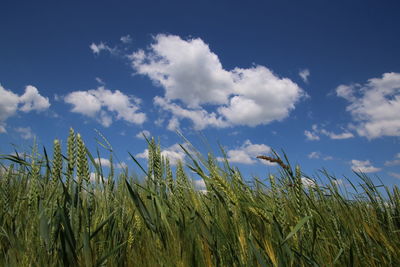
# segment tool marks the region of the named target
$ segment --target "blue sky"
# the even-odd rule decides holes
[[[70,127],[81,133],[91,149],[96,147],[96,128],[109,139],[121,161],[131,166],[127,151],[144,160],[146,156],[146,142],[139,136],[142,131],[159,137],[165,154],[176,160],[185,158],[176,145],[183,141],[174,131],[179,130],[204,154],[209,148],[219,157],[218,142],[224,147],[232,164],[240,167],[244,174],[265,177],[266,173],[276,171],[276,166],[267,166],[254,158],[260,154],[269,154],[271,149],[286,152],[293,164],[300,164],[304,172],[312,176],[324,167],[338,177],[355,177],[351,170],[360,170],[380,179],[388,185],[400,184],[400,64],[399,4],[394,1],[229,1],[67,1],[63,3],[51,1],[2,1],[0,5],[0,153],[12,153],[14,143],[21,149],[29,147],[35,135],[39,142],[49,148],[56,137],[65,140]],[[108,158],[107,151],[102,150],[102,156]]]

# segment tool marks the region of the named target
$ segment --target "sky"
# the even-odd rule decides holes
[[[139,172],[128,156],[128,151],[145,164],[147,153],[143,134],[159,139],[164,153],[173,162],[188,160],[179,146],[184,140],[177,134],[178,130],[203,154],[211,152],[222,161],[221,145],[231,164],[240,168],[244,176],[266,178],[268,173],[277,173],[277,167],[255,158],[259,155],[271,155],[271,151],[285,152],[293,165],[299,164],[308,176],[317,177],[324,168],[346,186],[346,177],[358,184],[354,171],[363,171],[378,183],[382,182],[389,186],[400,185],[400,10],[398,1],[195,1],[5,1],[0,2],[0,155],[29,149],[34,139],[51,151],[53,139],[61,139],[64,149],[70,126],[82,135],[89,149],[99,148],[103,165],[108,166],[109,152],[98,145],[99,132],[109,140],[120,163],[118,167],[126,166]]]

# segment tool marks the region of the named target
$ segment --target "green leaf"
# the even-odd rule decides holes
[[[300,220],[291,232],[289,233],[281,244],[282,245],[284,243],[296,234],[307,221],[313,217],[311,216],[305,216],[304,218]]]
[[[128,153],[133,160],[140,168],[146,175],[148,178],[149,176],[148,174],[143,167],[141,165],[129,151]]]
[[[152,221],[150,214],[144,204],[137,191],[132,189],[132,188],[126,179],[125,178],[125,182],[131,197],[134,202],[135,205],[139,211],[139,212],[144,220],[145,223],[148,228],[154,232],[156,231],[156,228],[153,222]]]
[[[96,262],[95,266],[101,266],[107,259],[108,258],[114,254],[123,246],[128,242],[126,241],[124,242],[119,245],[114,249],[105,255]]]
[[[335,258],[333,262],[333,264],[334,266],[342,254],[343,253],[343,249],[341,248],[339,252]]]
[[[114,216],[115,210],[110,216],[97,226],[97,227],[90,236],[90,239],[94,238],[100,231]]]

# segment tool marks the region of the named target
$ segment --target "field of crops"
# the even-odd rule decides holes
[[[168,160],[161,156],[160,146],[153,139],[148,140],[149,152],[148,167],[136,165],[118,172],[112,167],[105,172],[96,159],[98,155],[87,150],[81,136],[71,131],[64,149],[56,139],[52,153],[39,152],[36,147],[28,154],[3,155],[0,176],[0,266],[400,266],[400,191],[398,187],[390,188],[374,185],[365,175],[353,176],[349,187],[355,194],[350,195],[341,191],[334,178],[325,174],[330,183],[323,185],[318,184],[304,185],[300,167],[291,166],[285,157],[275,156],[264,160],[275,161],[280,165],[280,174],[249,181],[244,180],[239,170],[230,166],[228,162],[218,162],[211,154],[203,156],[187,148],[187,161],[171,168]],[[204,179],[207,191],[202,191],[195,189],[192,179]],[[132,169],[138,174],[134,177]]]

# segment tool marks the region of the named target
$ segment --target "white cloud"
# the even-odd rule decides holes
[[[103,167],[111,168],[111,163],[109,159],[103,158],[95,158],[95,162]],[[120,162],[122,163],[114,163],[114,167],[117,168],[121,169],[122,168],[126,168],[127,166],[128,165],[124,162]]]
[[[167,129],[171,131],[175,131],[179,130],[180,126],[179,120],[178,120],[175,116],[171,118],[168,123]]]
[[[195,129],[200,130],[210,126],[219,127],[217,128],[227,127],[228,123],[216,115],[214,112],[210,113],[203,109],[187,109],[183,108],[177,104],[169,102],[164,98],[156,96],[154,99],[154,104],[160,107],[165,110],[169,111],[173,114],[175,118],[180,118],[189,119],[193,122]]]
[[[239,148],[233,149],[226,151],[227,159],[230,163],[232,163],[253,164],[257,162],[261,162],[268,165],[275,165],[263,160],[257,160],[256,157],[260,155],[270,153],[272,149],[268,146],[264,144],[252,144],[250,140],[246,140]],[[218,161],[222,161],[225,159],[221,157],[218,157],[217,159]]]
[[[148,159],[148,151],[149,153],[148,149],[145,149],[144,151],[135,155],[135,157],[143,159]]]
[[[53,97],[54,101],[58,101],[57,102],[61,100],[61,98],[58,94],[54,94]]]
[[[122,163],[118,163],[116,166],[117,168],[124,169],[128,167],[128,165],[124,162],[120,162]]]
[[[158,118],[154,121],[154,124],[159,127],[162,127],[163,123],[165,120],[164,118],[160,117]]]
[[[369,160],[362,161],[358,160],[351,160],[351,166],[352,170],[356,172],[371,173],[380,171],[382,169],[373,166]]]
[[[355,85],[349,86],[345,85],[341,85],[336,88],[336,90],[337,96],[341,97],[349,101],[355,101],[356,99],[354,95],[354,90],[353,90],[355,86],[359,87],[361,85],[357,84]]]
[[[207,191],[205,183],[203,179],[199,179],[197,180],[193,180],[192,179],[193,183],[195,190],[196,190],[202,193],[207,193]]]
[[[333,133],[334,132],[329,132],[325,130],[321,130],[321,133],[325,134],[327,136],[331,139],[338,140],[342,139],[346,139],[353,138],[354,136],[353,134],[349,132],[345,132],[337,134]]]
[[[35,137],[35,135],[32,131],[30,127],[17,127],[19,128],[15,128],[15,131],[20,134],[21,138],[25,139],[26,140],[31,139]]]
[[[37,111],[39,112],[48,109],[50,105],[48,98],[40,95],[38,91],[34,86],[29,85],[25,87],[25,92],[21,97],[11,91],[6,89],[0,85],[0,96],[1,94],[0,103],[0,133],[6,133],[6,125],[5,121],[10,117],[14,116],[19,109],[24,112]]]
[[[333,160],[333,157],[328,155],[324,155],[320,152],[315,151],[313,152],[312,152],[308,154],[308,158],[313,159],[321,159],[321,158],[325,161],[329,160]]]
[[[299,74],[299,75],[305,83],[308,83],[308,78],[310,75],[310,71],[308,69],[304,69],[300,71]]]
[[[145,139],[143,135],[147,136],[146,137],[146,138],[150,138],[151,134],[148,130],[144,130],[142,131],[137,133],[136,136],[137,138],[145,140],[143,139]]]
[[[395,178],[396,178],[400,179],[400,173],[388,172],[389,175]]]
[[[304,131],[305,137],[306,135],[307,140],[320,140],[320,136],[321,134],[327,136],[331,139],[336,140],[353,138],[354,136],[353,134],[347,131],[345,131],[341,133],[336,134],[336,133],[328,131],[327,130],[322,128],[322,129],[317,126],[319,125],[314,124],[313,126],[312,124],[312,129],[311,131],[307,130]]]
[[[310,179],[305,177],[301,177],[301,183],[304,185],[302,186],[315,188],[317,186],[315,182],[316,181],[314,181]]]
[[[316,151],[312,152],[308,155],[308,158],[313,159],[319,159],[321,157],[321,153],[319,152],[314,152]]]
[[[171,112],[178,119],[188,119],[192,121],[196,129],[201,129],[208,126],[219,127],[225,127],[233,125],[240,125],[255,126],[286,118],[295,105],[305,93],[300,87],[289,79],[279,77],[263,66],[254,66],[248,69],[238,68],[229,71],[224,69],[219,59],[200,38],[184,40],[177,36],[160,34],[155,37],[155,41],[147,52],[140,50],[131,55],[132,65],[138,74],[147,75],[155,84],[165,88],[165,96],[155,98],[155,102],[162,108]],[[206,111],[205,106],[215,108],[217,113]],[[204,118],[209,121],[204,123],[198,118]],[[180,100],[180,104],[172,102]]]
[[[320,138],[316,133],[311,131],[305,130],[304,133],[305,135],[307,140],[315,141],[316,140],[320,140]]]
[[[0,133],[2,133],[6,132],[5,126],[6,126],[5,122],[8,118],[12,116],[17,112],[19,100],[19,96],[8,90],[7,90],[0,85],[0,95],[2,96],[0,99]]]
[[[169,161],[171,165],[175,165],[180,161],[184,161],[185,155],[186,155],[184,151],[182,149],[179,144],[175,144],[165,149],[162,149],[161,154],[163,156],[169,159]],[[148,159],[148,149],[145,149],[143,152],[136,154],[136,157],[139,158]]]
[[[90,182],[92,183],[96,182],[96,173],[95,172],[91,172],[89,178],[90,176]]]
[[[68,94],[64,99],[65,102],[73,105],[72,112],[79,113],[96,119],[105,127],[109,127],[113,121],[113,117],[119,120],[124,120],[130,123],[141,124],[146,120],[146,116],[143,112],[139,112],[139,108],[140,100],[134,97],[125,95],[120,90],[111,91],[102,86],[96,89],[85,91],[75,91]]]
[[[336,88],[337,96],[341,97],[347,100],[349,104],[346,109],[351,114],[354,121],[353,127],[359,135],[372,139],[384,136],[400,136],[400,73],[392,73],[383,73],[382,78],[374,78],[370,79],[363,85],[358,84],[350,85],[341,85]]]
[[[130,35],[128,34],[129,35],[122,36],[120,39],[121,42],[125,44],[131,43],[132,41],[132,39]]]
[[[87,116],[94,117],[101,109],[101,101],[96,97],[88,91],[74,91],[66,96],[64,99],[65,102],[73,105],[72,112],[79,113]]]
[[[40,95],[36,87],[29,85],[27,86],[26,87],[25,92],[19,99],[20,103],[24,105],[19,109],[24,112],[29,112],[34,110],[37,111],[42,111],[48,109],[50,106],[49,99]]]
[[[97,77],[95,79],[97,83],[102,84],[100,85],[105,85],[105,83],[101,78]]]
[[[397,153],[395,156],[395,158],[393,160],[387,161],[383,164],[386,166],[395,166],[400,165],[400,153]]]
[[[160,154],[167,158],[168,158],[171,164],[171,165],[175,165],[179,162],[177,161],[184,161],[185,155],[186,155],[185,153],[179,145],[180,144],[176,144],[172,146],[171,146],[168,148],[162,150]]]
[[[102,51],[106,51],[112,53],[110,54],[115,54],[117,50],[115,49],[117,48],[112,48],[103,42],[101,42],[97,44],[96,43],[92,43],[89,47],[95,55],[99,55]]]

